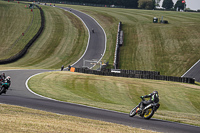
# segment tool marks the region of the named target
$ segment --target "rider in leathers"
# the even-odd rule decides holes
[[[2,73],[0,76],[0,81],[4,81],[6,77],[5,74],[6,73]]]
[[[139,108],[140,106],[140,110],[143,110],[145,108],[143,107],[151,103],[155,103],[153,102],[158,103],[159,102],[159,98],[158,93],[157,91],[153,91],[153,93],[143,96],[141,96],[142,100],[143,98],[147,98],[150,97],[150,100],[146,101],[143,101],[141,102]]]

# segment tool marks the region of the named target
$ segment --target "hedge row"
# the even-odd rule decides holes
[[[37,33],[36,34],[26,45],[20,52],[13,56],[7,59],[0,60],[0,64],[6,64],[14,62],[18,60],[24,56],[28,50],[40,35],[42,32],[44,28],[45,19],[43,11],[37,4],[36,7],[40,10],[41,20],[41,26]]]
[[[158,72],[150,71],[146,71],[130,70],[121,70],[121,73],[116,73],[110,71],[112,70],[108,69],[104,70],[106,71],[101,71],[93,70],[82,68],[75,68],[75,72],[85,73],[90,74],[100,75],[109,76],[126,77],[133,78],[148,79],[159,80],[172,81],[176,82],[189,83],[194,84],[195,82],[195,80],[191,78],[182,77],[178,77],[168,76],[160,75],[160,73]]]

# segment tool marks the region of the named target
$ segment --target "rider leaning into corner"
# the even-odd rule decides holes
[[[141,111],[142,110],[143,110],[145,106],[145,105],[149,105],[151,103],[158,103],[159,102],[159,98],[158,93],[157,91],[153,91],[153,92],[147,95],[143,96],[141,96],[142,100],[143,98],[147,98],[150,97],[150,100],[146,101],[142,101],[139,106]]]

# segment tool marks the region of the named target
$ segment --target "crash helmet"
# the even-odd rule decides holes
[[[153,94],[158,94],[158,91],[153,91]]]
[[[7,76],[6,79],[9,80],[10,80],[10,76]]]

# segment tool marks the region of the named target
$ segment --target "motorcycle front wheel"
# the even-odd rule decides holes
[[[3,87],[0,87],[0,96],[4,91],[5,87],[1,86]]]
[[[130,117],[132,117],[136,115],[137,114],[136,109],[137,111],[138,106],[137,106],[131,110],[129,114]]]
[[[148,108],[150,109],[145,110],[144,117],[143,115],[144,119],[150,119],[154,114],[154,110],[152,108]]]

